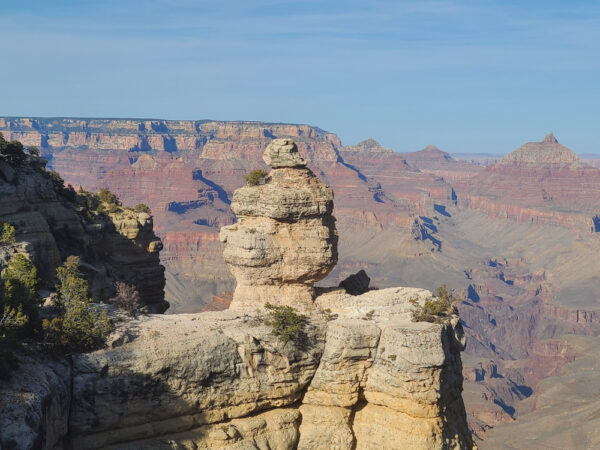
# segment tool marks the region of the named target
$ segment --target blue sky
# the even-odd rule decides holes
[[[95,1],[0,0],[1,87],[0,115],[63,116],[241,120],[306,123],[337,133],[346,145],[371,137],[398,151],[413,151],[432,143],[450,152],[509,152],[525,141],[540,140],[551,130],[561,142],[580,153],[600,153],[600,1],[513,1],[509,0],[409,1],[287,1],[273,0],[239,1],[145,0]]]

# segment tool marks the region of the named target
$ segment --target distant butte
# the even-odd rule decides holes
[[[388,148],[384,148],[377,140],[370,138],[365,140],[364,140],[353,146],[345,146],[343,150],[348,151],[366,153],[392,154],[393,150]]]
[[[533,165],[568,165],[576,167],[582,165],[577,155],[572,151],[558,142],[553,133],[549,133],[541,142],[530,142],[525,144],[506,156],[497,164],[501,166],[510,165],[528,166]]]

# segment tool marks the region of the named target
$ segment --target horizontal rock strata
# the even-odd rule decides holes
[[[237,282],[231,305],[232,309],[250,309],[263,306],[266,302],[291,305],[303,310],[311,310],[314,294],[313,283],[322,279],[329,273],[337,261],[337,235],[333,215],[333,191],[315,177],[299,154],[296,146],[291,140],[279,139],[273,141],[266,149],[264,159],[273,167],[264,184],[243,187],[235,191],[231,206],[238,219],[235,224],[221,228],[221,241],[225,244],[223,256]]]
[[[44,423],[62,422],[61,436],[51,438],[54,443],[62,440],[76,449],[123,448],[214,448],[247,449],[399,448],[407,445],[416,449],[469,448],[471,444],[461,397],[462,382],[460,355],[465,343],[457,316],[445,324],[413,323],[410,318],[414,298],[421,304],[431,293],[415,288],[393,288],[352,296],[340,288],[316,298],[316,305],[329,310],[328,322],[318,314],[312,316],[302,340],[282,344],[259,317],[233,311],[143,317],[134,322],[120,324],[107,349],[73,357],[72,369],[63,370],[60,386],[73,386],[56,392],[53,403],[71,405],[67,415],[60,407],[40,411],[38,418],[30,415],[29,429],[35,429],[38,441],[50,442]],[[18,381],[1,387],[0,417],[6,417],[6,399],[10,392],[30,392],[34,399],[42,396]],[[20,418],[13,427],[25,426]]]

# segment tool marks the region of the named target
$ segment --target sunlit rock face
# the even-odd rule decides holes
[[[313,284],[327,276],[337,262],[337,234],[333,214],[333,190],[323,183],[308,169],[295,144],[290,139],[276,139],[267,147],[263,159],[272,169],[263,184],[242,187],[234,192],[231,207],[237,218],[237,223],[222,228],[220,237],[224,245],[224,258],[237,282],[231,309],[245,309],[263,306],[266,302],[291,305],[302,310],[312,310],[314,294]]]

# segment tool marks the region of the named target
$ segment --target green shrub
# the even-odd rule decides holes
[[[29,335],[34,328],[37,317],[37,305],[38,301],[35,290],[37,286],[37,271],[25,257],[26,263],[21,259],[25,256],[18,254],[11,259],[3,276],[4,283],[0,290],[0,378],[6,378],[16,366],[17,362],[12,351],[20,346],[22,337]],[[31,320],[30,315],[34,320]]]
[[[103,345],[108,335],[114,327],[113,323],[106,311],[93,304],[89,294],[88,284],[79,271],[79,258],[75,256],[70,256],[61,267],[57,268],[57,279],[56,288],[59,298],[59,304],[63,310],[63,314],[50,320],[43,320],[42,325],[46,341],[72,351],[81,352],[93,350]]]
[[[135,206],[134,210],[139,213],[144,213],[151,214],[151,210],[146,204],[140,203]]]
[[[65,188],[65,184],[64,180],[60,175],[58,172],[51,170],[47,172],[50,177],[55,191],[59,193],[63,191]]]
[[[424,305],[421,306],[416,299],[409,300],[415,307],[412,312],[412,320],[415,322],[420,322],[443,323],[456,312],[453,303],[458,300],[449,293],[446,286],[442,285],[437,290],[435,298],[430,298],[425,301]]]
[[[244,174],[244,179],[248,186],[257,186],[263,178],[264,178],[268,175],[267,172],[261,169],[257,169],[259,170],[254,170],[245,175]]]
[[[108,203],[107,211],[110,213],[116,213],[120,210],[119,206],[113,203],[109,204]]]
[[[16,242],[15,227],[9,223],[4,222],[2,225],[0,232],[0,244],[12,244]]]
[[[274,305],[267,302],[264,306],[267,311],[267,317],[264,323],[272,327],[272,334],[280,339],[286,345],[289,341],[298,342],[302,336],[304,328],[307,323],[307,318],[303,315],[299,314],[296,309],[289,306],[282,306]]]
[[[37,292],[39,282],[37,270],[25,255],[17,254],[11,258],[2,276],[3,284],[0,294],[0,336],[10,338],[24,336],[30,333],[36,325],[38,316],[37,312],[41,299]]]
[[[2,155],[10,162],[14,164],[20,164],[24,162],[26,158],[22,143],[18,141],[6,141],[1,132],[0,134],[0,155]]]
[[[326,308],[328,309],[323,309],[319,310],[320,313],[324,321],[325,320],[327,322],[334,320],[337,318],[337,314],[333,313],[330,308]]]
[[[28,146],[28,153],[33,156],[39,157],[41,153],[40,152],[39,148],[38,148],[34,146],[30,146],[29,148]]]
[[[102,189],[98,192],[97,196],[99,200],[106,203],[110,205],[119,205],[120,203],[116,195],[111,192],[107,189]]]

